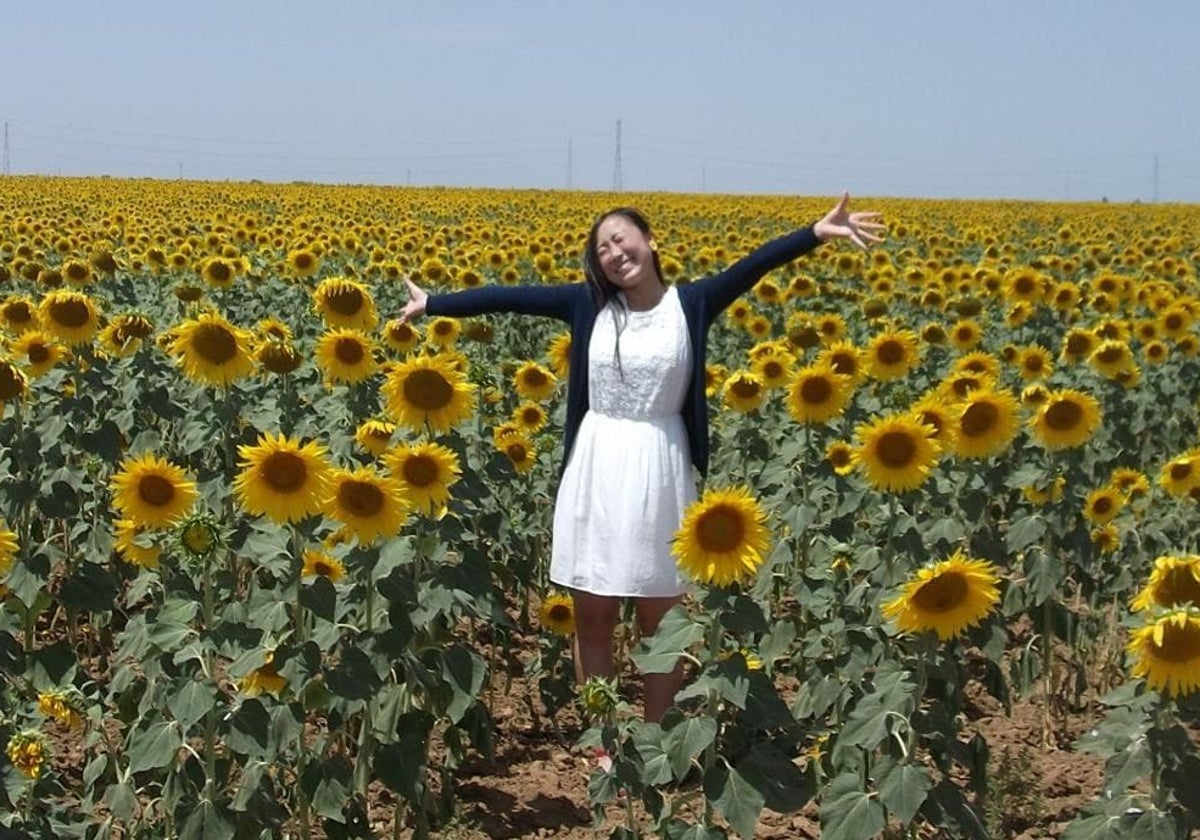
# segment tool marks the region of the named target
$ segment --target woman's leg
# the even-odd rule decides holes
[[[575,649],[576,653],[576,675],[581,683],[594,675],[609,678],[614,674],[613,641],[615,628],[619,615],[620,597],[604,596],[573,590],[572,593],[575,613],[576,631]]]
[[[672,706],[675,694],[679,691],[683,676],[683,663],[680,659],[671,672],[644,675],[644,719],[648,722],[659,722],[667,710]],[[682,595],[669,597],[651,597],[635,599],[636,614],[640,633],[644,639],[655,633],[664,614],[674,606],[682,601]]]

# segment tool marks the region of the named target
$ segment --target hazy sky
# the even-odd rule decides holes
[[[847,187],[858,195],[1200,201],[1200,3],[1074,2],[677,2],[295,2],[40,2],[0,0],[0,117],[7,125],[10,172],[431,185],[607,189],[614,187],[618,119],[621,123],[621,185],[628,190],[830,194]]]

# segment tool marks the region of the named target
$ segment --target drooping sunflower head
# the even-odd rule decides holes
[[[546,597],[541,603],[539,610],[539,621],[544,628],[558,635],[569,636],[575,634],[575,616],[573,600],[570,596],[559,594],[554,594]]]
[[[175,337],[170,346],[170,352],[177,357],[185,375],[194,381],[213,386],[226,387],[239,379],[249,376],[254,372],[254,361],[249,352],[250,338],[245,331],[233,325],[216,313],[206,312],[179,325],[174,332]]]
[[[44,330],[65,344],[72,347],[86,344],[92,341],[100,329],[100,312],[94,301],[87,295],[77,291],[57,289],[47,293],[38,308],[39,320]]]
[[[313,293],[313,309],[322,317],[329,328],[344,328],[363,331],[373,330],[378,323],[378,316],[374,300],[366,286],[359,282],[342,277],[331,277],[320,282]]]
[[[765,513],[747,486],[709,490],[686,510],[683,520],[673,539],[672,550],[680,569],[696,581],[711,585],[724,586],[753,577],[764,561],[769,544]]]
[[[788,392],[787,405],[790,415],[799,423],[808,425],[826,423],[843,412],[853,392],[849,379],[838,374],[830,368],[818,365],[812,365],[797,371],[793,378]]]
[[[0,411],[1,413],[5,404],[10,401],[22,399],[28,392],[28,377],[16,364],[6,359],[0,359]]]
[[[412,357],[398,364],[388,375],[382,388],[389,417],[398,423],[418,431],[428,423],[437,433],[444,433],[458,423],[471,416],[476,406],[476,386],[468,382],[465,376],[441,358],[421,355]]]
[[[1006,390],[983,388],[969,393],[960,405],[955,425],[954,453],[961,458],[988,458],[1005,450],[1019,432],[1019,406],[1015,397]]]
[[[1089,361],[1098,373],[1107,378],[1115,379],[1123,372],[1134,366],[1133,356],[1127,343],[1122,340],[1105,340],[1098,345],[1089,357]]]
[[[945,560],[922,568],[904,585],[898,596],[880,607],[884,617],[895,621],[899,630],[912,633],[934,631],[942,641],[954,638],[986,619],[999,601],[999,577],[994,566],[985,560],[969,558],[960,549]]]
[[[1131,675],[1136,678],[1144,677],[1149,687],[1170,697],[1178,697],[1200,690],[1200,614],[1192,607],[1172,611],[1158,617],[1132,632],[1126,651],[1134,661],[1131,667]]]
[[[388,451],[393,436],[396,430],[395,424],[379,419],[368,419],[359,424],[355,432],[355,441],[363,449],[375,457],[381,457]]]
[[[1161,608],[1187,607],[1200,608],[1200,555],[1184,556],[1161,556],[1157,558],[1147,582],[1131,602],[1132,610],[1140,612]]]
[[[389,451],[383,460],[390,474],[400,482],[415,510],[427,516],[439,516],[450,500],[449,488],[457,482],[461,475],[461,469],[457,455],[447,447],[431,442],[413,444],[402,444]]]
[[[1063,389],[1049,393],[1030,422],[1031,436],[1046,449],[1061,449],[1077,447],[1087,442],[1099,426],[1102,418],[1099,402],[1092,395],[1073,389]]]
[[[880,417],[858,426],[857,435],[860,443],[855,452],[855,461],[862,469],[869,484],[881,491],[900,492],[916,489],[929,477],[942,448],[935,438],[933,429],[923,424],[911,412]]]
[[[150,569],[157,569],[162,552],[162,546],[156,541],[152,530],[130,519],[118,519],[114,524],[114,547],[121,559],[128,564]]]
[[[368,545],[380,538],[388,538],[396,535],[404,524],[411,506],[403,487],[397,479],[367,467],[352,470],[339,469],[332,472],[323,508],[326,515],[336,520],[357,537],[361,545]]]
[[[147,453],[141,456],[126,458],[111,481],[113,496],[112,503],[122,516],[139,526],[150,528],[168,528],[188,512],[198,496],[195,484],[188,478],[183,470],[153,453]]]
[[[266,515],[276,522],[291,522],[300,520],[321,510],[331,468],[326,458],[325,447],[314,441],[302,445],[298,439],[267,433],[260,437],[256,445],[239,447],[240,471],[233,484],[234,493],[242,506],[253,515]]]
[[[266,339],[259,342],[254,352],[254,357],[258,364],[266,371],[279,375],[289,374],[298,369],[303,360],[301,356],[289,340]]]

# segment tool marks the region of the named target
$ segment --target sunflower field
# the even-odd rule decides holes
[[[399,322],[407,277],[433,292],[496,284],[578,282],[585,231],[601,210],[633,203],[653,222],[668,283],[712,275],[761,243],[820,218],[828,199],[454,190],[4,177],[0,191],[0,834],[88,838],[429,837],[454,822],[459,768],[495,747],[497,701],[516,694],[543,729],[577,752],[602,747],[611,760],[591,772],[587,792],[598,825],[613,837],[752,838],[764,814],[811,814],[823,838],[1017,836],[990,744],[966,720],[975,698],[1037,704],[1044,747],[1092,757],[1104,767],[1092,801],[1055,829],[1064,838],[1183,838],[1200,829],[1200,214],[1193,206],[855,200],[884,214],[888,239],[866,254],[829,244],[765,277],[712,328],[707,374],[714,460],[702,496],[683,522],[673,548],[696,587],[650,638],[624,640],[623,673],[688,670],[677,704],[661,723],[643,723],[632,684],[574,680],[571,601],[547,583],[552,507],[560,464],[570,337],[561,323],[517,316]],[[1081,733],[1067,723],[1084,708],[1094,722]]]

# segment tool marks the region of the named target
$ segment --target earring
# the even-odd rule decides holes
[[[649,242],[649,247],[652,252],[657,252],[658,248],[657,243],[653,241]]]

